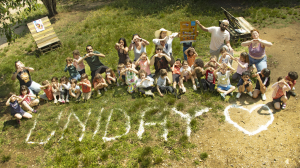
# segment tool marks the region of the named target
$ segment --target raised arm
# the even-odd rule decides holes
[[[149,45],[150,44],[147,40],[140,38],[141,41],[143,46]]]
[[[204,26],[197,20],[196,21],[196,22],[201,29],[206,32],[208,32],[208,29]]]
[[[259,39],[258,40],[262,45],[263,43],[263,46],[269,47],[273,45],[272,43],[265,40]]]
[[[171,56],[170,58],[169,56],[165,54],[160,54],[165,57],[168,62],[172,61],[171,60]]]
[[[252,40],[248,40],[248,41],[243,42],[242,41],[241,46],[246,47],[248,47],[252,42]]]
[[[150,66],[153,66],[155,61],[155,57],[158,55],[156,54],[153,56],[152,57],[150,61]]]

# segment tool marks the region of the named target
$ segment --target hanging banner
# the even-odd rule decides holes
[[[33,21],[33,23],[37,32],[37,33],[42,31],[45,30],[44,26],[40,18],[39,20],[37,20]]]
[[[180,22],[180,43],[189,42],[195,42],[196,40],[197,26],[195,21],[187,21],[183,22]]]

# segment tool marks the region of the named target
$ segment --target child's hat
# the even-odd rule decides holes
[[[169,36],[173,33],[172,32],[167,30],[163,28],[160,29],[156,31],[155,32],[155,36],[158,40],[160,36],[160,34],[162,31],[166,31],[167,32],[167,36]]]

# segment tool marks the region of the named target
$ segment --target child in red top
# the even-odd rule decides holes
[[[28,110],[34,113],[38,112],[37,111],[37,110],[32,109],[32,107],[37,106],[39,104],[39,100],[37,99],[31,100],[31,98],[36,98],[36,95],[30,93],[30,92],[27,86],[23,85],[20,88],[20,96],[18,96],[22,98],[27,97],[22,101],[22,105]]]
[[[198,55],[194,48],[193,47],[189,47],[186,51],[185,49],[185,54],[187,55],[187,59],[188,65],[191,67],[194,63],[197,56],[198,58]]]
[[[90,99],[91,95],[91,84],[89,80],[88,81],[88,77],[87,74],[83,73],[81,76],[81,82],[77,83],[80,85],[78,86],[81,86],[83,94],[83,97],[84,101],[88,101],[86,100]]]
[[[290,84],[287,84],[283,77],[279,77],[277,81],[279,82],[277,82],[272,85],[272,89],[274,89],[272,96],[273,100],[273,103],[276,110],[279,110],[282,102],[282,109],[285,109],[286,107],[286,103],[288,99],[287,99],[286,95],[286,91],[289,91],[291,89],[289,85]]]
[[[215,78],[214,73],[216,65],[217,64],[218,66],[218,63],[216,62],[210,61],[210,62],[205,65],[209,68],[206,68],[202,73],[204,76],[205,74],[205,79],[201,79],[201,83],[203,87],[204,91],[207,91],[209,87],[209,90],[213,92],[215,87]]]
[[[100,89],[101,90],[106,90],[107,85],[108,86],[106,82],[102,76],[102,75],[98,73],[99,74],[95,74],[97,75],[95,76],[93,81],[94,91],[97,91],[97,94],[100,95],[101,95]]]
[[[176,59],[175,63],[173,65],[172,70],[173,78],[172,76],[173,80],[173,88],[176,89],[176,88],[177,83],[179,87],[182,92],[185,93],[186,91],[184,87],[180,81],[180,75],[181,61],[180,59]]]
[[[45,93],[41,95],[40,94],[40,98],[41,98],[48,101],[48,100],[50,101],[54,99],[52,89],[52,87],[48,80],[46,80],[42,82],[42,86],[40,88],[44,90]]]
[[[296,96],[296,93],[294,92],[295,88],[296,80],[298,79],[298,75],[297,72],[291,71],[287,74],[289,75],[285,77],[286,81],[289,85],[291,89],[289,92],[292,96]]]

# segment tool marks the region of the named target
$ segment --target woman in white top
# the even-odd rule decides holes
[[[140,57],[141,53],[146,52],[146,45],[149,45],[149,42],[146,40],[141,38],[138,34],[134,34],[132,38],[132,42],[129,47],[129,50],[134,50],[134,62]]]
[[[175,37],[178,37],[178,33],[172,33],[172,32],[167,30],[163,28],[162,28],[159,30],[155,31],[155,39],[153,39],[153,43],[156,45],[160,45],[163,46],[163,51],[168,54],[171,58],[171,61],[169,62],[171,66],[175,63],[175,60],[172,54],[172,42]]]

